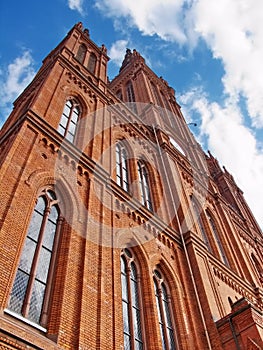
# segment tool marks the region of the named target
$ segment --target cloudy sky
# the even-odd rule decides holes
[[[11,0],[0,2],[0,85],[0,128],[12,108],[12,102],[30,81],[40,66],[43,58],[56,46],[74,24],[80,21],[90,30],[91,37],[98,45],[105,44],[111,59],[109,66],[109,78],[112,79],[117,73],[127,47],[139,51],[156,74],[164,77],[176,91],[177,100],[181,106],[188,122],[194,121],[199,125],[191,129],[206,152],[208,149],[234,176],[259,223],[263,228],[263,75],[262,71],[263,55],[263,1],[257,0],[86,0],[48,0],[42,1],[30,0],[22,1]]]

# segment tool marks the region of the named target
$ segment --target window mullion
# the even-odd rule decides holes
[[[131,267],[127,267],[127,275],[128,293],[128,310],[129,310],[128,314],[130,325],[130,330],[131,350],[135,350],[135,342],[133,316],[132,296],[131,293]]]
[[[71,121],[73,112],[74,110],[74,104],[72,104],[72,106],[69,112],[67,124],[65,130],[65,136],[64,134],[65,138],[67,136]]]
[[[161,326],[163,330],[165,345],[165,350],[168,349],[169,339],[168,340],[167,327],[165,313],[164,306],[162,290],[160,284],[158,287],[158,297],[160,309],[161,317]]]
[[[52,254],[49,269],[49,274],[48,279],[47,277],[47,282],[42,310],[43,310],[41,314],[40,323],[41,325],[46,326],[48,313],[48,302],[50,298],[52,283],[51,285],[49,276],[53,276],[55,267],[56,259],[56,254]],[[57,252],[61,228],[63,220],[63,218],[59,217],[57,221],[57,226],[55,234],[55,239],[52,251]]]
[[[31,267],[29,280],[25,297],[22,309],[22,315],[26,317],[27,317],[29,310],[30,305],[30,301],[32,294],[34,281],[36,276],[37,266],[40,255],[40,252],[42,245],[44,233],[49,213],[50,213],[50,208],[46,208],[44,213],[42,222],[40,230],[37,244],[36,249],[32,263],[32,267]]]

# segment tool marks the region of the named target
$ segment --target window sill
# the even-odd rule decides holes
[[[5,313],[25,323],[41,331],[42,332],[46,333],[47,331],[47,329],[33,322],[18,314],[8,309],[4,309],[4,313]]]

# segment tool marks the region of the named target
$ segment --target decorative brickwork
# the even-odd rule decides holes
[[[174,91],[162,77],[158,77],[146,64],[144,58],[135,50],[127,50],[119,75],[109,82],[107,78],[107,51],[104,46],[98,47],[91,39],[88,31],[79,22],[47,57],[33,81],[15,101],[14,108],[0,133],[0,349],[89,350],[143,350],[262,350],[263,330],[263,244],[262,233],[232,176],[226,169],[222,169],[211,153],[205,154],[189,130],[176,99]],[[42,213],[37,204],[40,196],[45,204]],[[52,206],[56,206],[57,216],[53,216]]]

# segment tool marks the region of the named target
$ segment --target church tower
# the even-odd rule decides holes
[[[62,41],[44,60],[42,66],[31,83],[14,102],[14,109],[0,131],[0,349],[125,350],[255,350],[263,349],[263,240],[261,231],[232,175],[220,165],[211,153],[206,154],[190,132],[175,96],[175,92],[162,77],[158,77],[146,64],[144,58],[135,50],[127,49],[119,74],[110,82],[107,77],[107,63],[109,59],[105,46],[98,47],[91,39],[88,31],[78,22]]]

